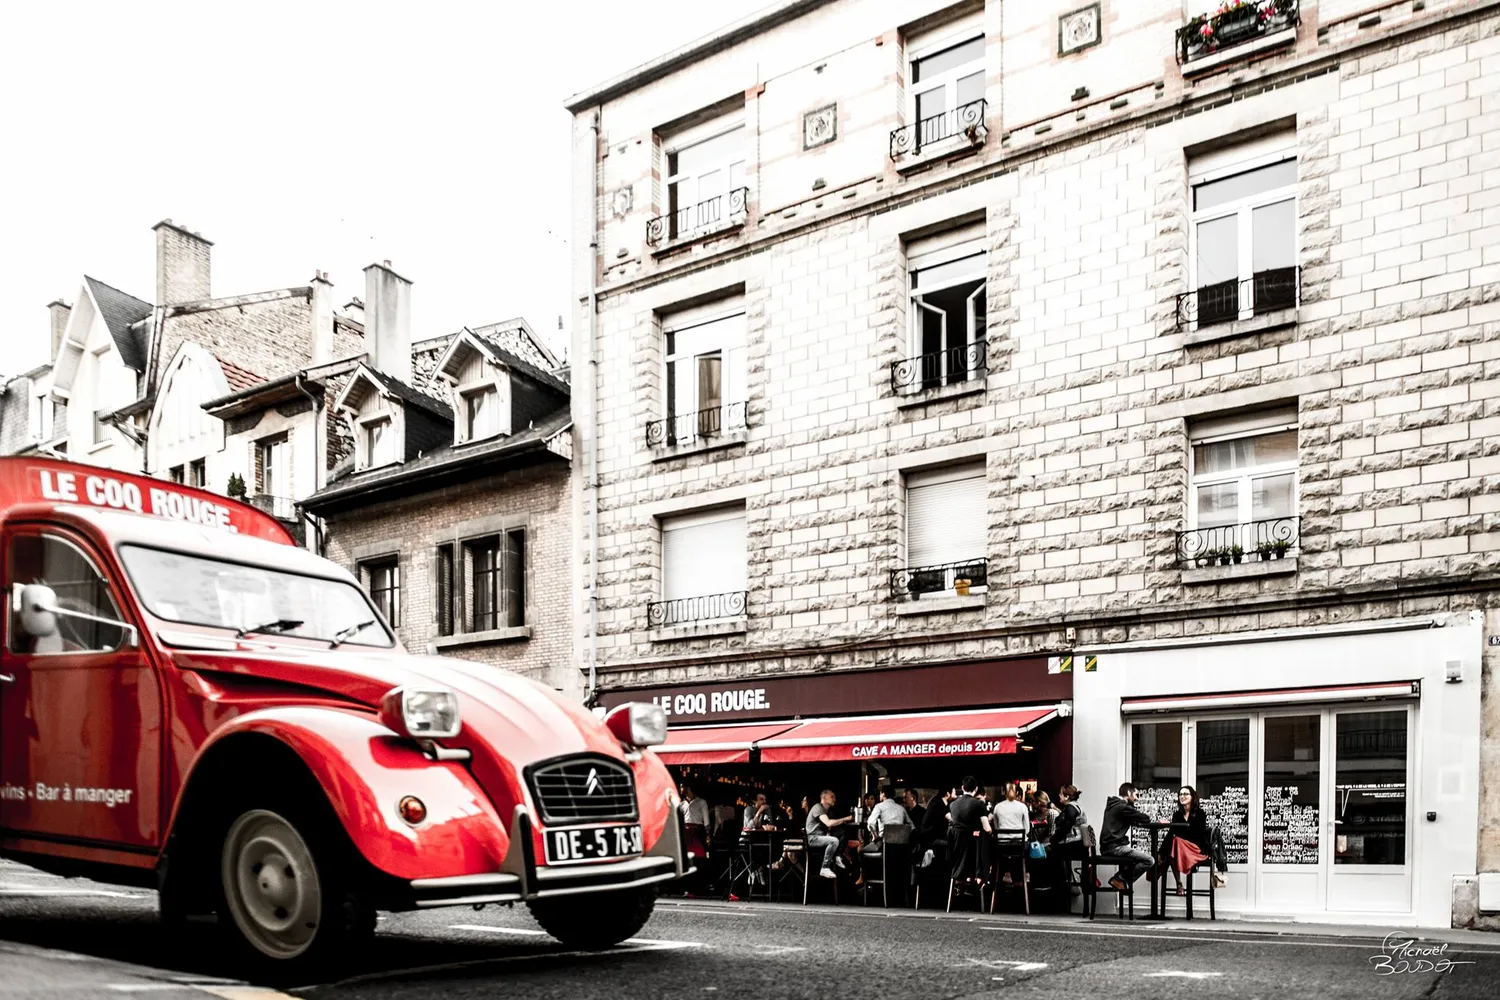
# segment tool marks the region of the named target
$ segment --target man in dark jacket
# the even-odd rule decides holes
[[[1099,854],[1114,859],[1125,859],[1109,882],[1111,887],[1123,891],[1139,878],[1140,874],[1152,868],[1153,858],[1146,852],[1131,847],[1130,832],[1131,827],[1148,828],[1152,822],[1151,818],[1134,807],[1138,789],[1127,781],[1119,787],[1119,796],[1108,796],[1099,834]]]
[[[921,845],[925,848],[930,848],[939,843],[945,844],[948,836],[950,804],[956,793],[955,790],[948,790],[939,795],[935,795],[929,800],[919,828]]]

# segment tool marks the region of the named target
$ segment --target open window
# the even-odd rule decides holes
[[[986,282],[987,262],[983,222],[907,243],[907,265],[909,292],[909,357],[896,362],[891,381],[896,392],[910,393],[980,378],[987,372],[986,329]]]
[[[742,298],[737,297],[669,315],[662,319],[664,368],[663,379],[666,418],[648,425],[648,444],[669,447],[716,439],[746,428],[747,377],[745,343],[745,316]]]

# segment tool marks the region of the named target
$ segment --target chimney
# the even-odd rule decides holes
[[[152,227],[156,235],[156,304],[161,305],[207,299],[211,297],[210,282],[210,250],[212,242],[166,219]]]
[[[55,362],[57,358],[70,316],[71,306],[58,299],[48,304],[51,332],[51,359]]]
[[[390,260],[370,265],[364,269],[366,280],[365,313],[365,349],[372,367],[409,385],[412,379],[410,320],[411,282],[391,270]]]
[[[311,283],[311,364],[315,366],[325,364],[335,359],[333,286],[325,272],[316,271]]]
[[[343,312],[346,317],[363,326],[365,319],[364,302],[356,296],[347,303],[343,307]]]

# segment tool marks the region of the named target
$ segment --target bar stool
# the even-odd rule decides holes
[[[994,838],[991,845],[996,864],[1016,859],[1020,859],[1020,885],[1023,896],[1023,908],[1026,915],[1030,916],[1030,892],[1028,858],[1029,850],[1029,843],[1023,836]],[[998,876],[992,883],[990,912],[995,913],[1000,889],[1006,884]]]
[[[897,859],[909,857],[908,848],[911,836],[911,826],[892,826],[883,827],[877,851],[864,850],[860,852],[859,861],[863,878],[862,891],[862,905],[868,905],[868,897],[872,886],[879,886],[882,896],[882,906],[889,907],[889,896],[888,889],[891,872],[891,861],[893,854]],[[910,865],[899,866],[909,872]],[[872,872],[878,874],[880,878],[872,878]]]

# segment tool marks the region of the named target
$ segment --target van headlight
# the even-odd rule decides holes
[[[605,717],[605,725],[622,744],[636,748],[659,745],[666,741],[668,728],[665,712],[656,704],[636,702],[620,705],[610,711]]]
[[[379,714],[382,724],[400,735],[418,739],[432,739],[451,738],[457,736],[461,728],[458,699],[454,691],[438,687],[403,686],[392,689],[382,697]]]

